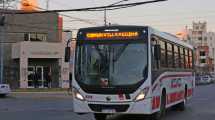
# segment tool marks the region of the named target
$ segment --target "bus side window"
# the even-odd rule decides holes
[[[159,67],[159,61],[155,60],[155,50],[154,46],[159,43],[158,42],[158,41],[153,35],[151,38],[151,42],[152,50],[151,48],[152,53],[152,57],[151,55],[152,61],[152,66],[153,70],[157,70]]]
[[[180,64],[180,63],[179,60],[180,62],[179,57],[179,49],[177,48],[180,48],[176,45],[174,45],[174,66],[175,68],[179,68]]]
[[[192,50],[189,50],[189,66],[192,70],[193,66],[193,54]]]
[[[173,52],[174,54],[173,49],[173,45],[171,43],[167,43],[167,52],[168,64],[168,68],[173,68],[173,64],[174,60],[172,59],[174,59]]]
[[[183,68],[185,67],[185,61],[184,48],[182,47],[180,47],[180,55],[181,61],[180,59],[181,66],[180,64],[181,68]]]
[[[160,47],[161,56],[160,60],[161,68],[166,68],[167,66],[167,60],[166,56],[167,58],[166,53],[166,42],[162,40],[159,41]]]
[[[186,69],[189,69],[190,68],[189,65],[190,67],[189,62],[189,51],[186,47],[185,52],[185,65]]]

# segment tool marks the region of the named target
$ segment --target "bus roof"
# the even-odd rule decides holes
[[[185,42],[184,42],[174,35],[171,34],[166,32],[162,32],[157,30],[153,28],[148,26],[148,27],[150,30],[151,34],[154,34],[159,36],[172,42],[183,46],[186,47],[191,48],[189,49],[193,49],[195,48],[191,45]]]
[[[153,28],[149,26],[143,26],[127,25],[115,25],[113,26],[106,26],[92,27],[84,28],[80,28],[78,34],[81,31],[89,31],[93,30],[97,31],[109,29],[133,29],[131,28],[136,29],[141,29],[148,28],[150,33],[150,34],[154,34],[159,36],[172,42],[183,46],[186,47],[191,48],[189,49],[193,49],[193,46],[185,42],[184,42],[177,37],[169,33],[163,32],[160,31]]]

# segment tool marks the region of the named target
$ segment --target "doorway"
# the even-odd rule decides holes
[[[29,66],[28,69],[28,88],[45,88],[46,86],[44,75],[45,75],[44,72],[44,68],[47,68],[43,66]]]

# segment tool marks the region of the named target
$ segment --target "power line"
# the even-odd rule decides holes
[[[83,22],[93,25],[99,25],[97,23],[86,20],[80,18],[74,17],[60,13],[60,15],[65,16],[63,17],[67,17],[73,19],[80,20],[78,21]],[[41,10],[48,10],[37,6],[32,6],[34,7]]]
[[[80,18],[74,17],[60,13],[60,15],[65,17],[78,20],[78,21],[82,22],[93,25],[99,25],[96,23],[91,21],[85,20]],[[37,6],[31,5],[31,6],[36,8],[40,10],[48,10]],[[20,3],[22,2],[20,1],[16,1]],[[12,13],[15,14],[17,13]]]
[[[82,19],[80,18],[74,17],[60,13],[60,15],[66,17],[77,20],[81,22],[87,23],[93,25],[99,25],[97,23],[89,21],[89,20]],[[47,9],[39,8],[41,7],[33,6],[35,7],[42,10],[46,10]]]
[[[39,11],[26,12],[22,11],[1,11],[4,12],[6,14],[28,14],[41,13],[45,13],[60,12],[76,12],[85,11],[100,10],[109,9],[110,7],[110,10],[124,7],[131,6],[129,7],[137,6],[145,4],[155,3],[159,2],[168,1],[166,0],[153,0],[149,1],[139,2],[124,4],[122,4],[110,6],[105,6],[93,7],[83,8],[75,9],[59,10],[55,10]]]
[[[193,12],[187,11],[189,12],[185,11],[176,11],[178,12],[170,13],[166,14],[167,15],[169,16],[167,17],[171,17],[175,16],[179,17],[183,15],[188,15],[189,13],[189,16],[191,12],[192,14],[192,16],[196,16],[195,13],[199,13],[198,14],[200,13],[204,15],[207,14],[214,14],[215,12],[215,11],[191,11]],[[156,17],[165,16],[165,14],[160,14],[161,13],[150,14],[146,14],[142,13],[141,16],[130,16],[128,17],[132,18],[136,17],[134,18],[148,17]],[[177,15],[180,14],[180,16]],[[114,18],[114,16],[111,17]],[[125,17],[127,17],[126,15]],[[118,18],[117,16],[116,18]]]
[[[107,9],[108,8],[104,9],[104,21],[105,25],[104,23],[105,27],[107,24]],[[109,5],[110,6],[116,5],[123,2],[128,1],[130,0],[122,0],[117,2],[116,2]],[[119,9],[121,9],[120,7]]]

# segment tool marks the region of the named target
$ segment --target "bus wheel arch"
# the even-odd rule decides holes
[[[179,103],[172,107],[176,110],[183,111],[186,109],[186,105],[187,99],[188,90],[187,83],[184,88],[184,96],[183,101]]]
[[[163,88],[161,93],[160,102],[160,111],[156,112],[157,113],[152,114],[152,119],[155,120],[162,120],[165,115],[166,111],[166,96],[167,98],[166,94],[166,90],[167,89]]]
[[[166,103],[167,97],[167,93],[165,88],[162,89],[161,103],[160,105],[161,117],[165,116],[166,110]]]

